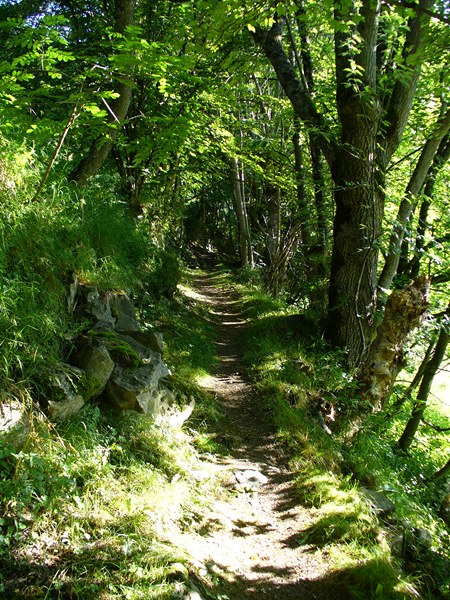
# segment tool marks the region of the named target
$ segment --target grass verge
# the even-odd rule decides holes
[[[197,374],[207,372],[214,363],[212,337],[213,331],[204,313],[180,293],[170,300],[143,293],[141,297],[140,316],[165,334],[166,358],[174,374],[169,382],[182,405],[195,400],[196,404],[187,432],[167,420],[156,421],[143,415],[113,411],[102,406],[88,405],[70,421],[56,426],[35,410],[30,411],[28,429],[17,439],[14,434],[0,438],[0,597],[40,599],[54,598],[101,599],[174,598],[180,582],[186,577],[189,559],[170,543],[167,533],[171,526],[189,527],[213,492],[214,482],[204,478],[200,458],[201,452],[208,451],[208,427],[219,415],[214,399],[194,384]]]
[[[265,295],[258,285],[237,282],[250,323],[246,349],[247,368],[277,426],[280,439],[289,447],[295,472],[299,500],[312,511],[313,523],[298,532],[298,543],[310,545],[334,565],[337,589],[347,598],[449,598],[450,569],[449,533],[437,515],[438,499],[442,494],[440,487],[426,482],[426,478],[442,464],[442,436],[440,458],[436,451],[436,440],[429,439],[426,445],[418,445],[410,455],[400,455],[393,450],[406,416],[397,414],[386,423],[386,414],[368,416],[358,437],[349,438],[350,424],[345,415],[357,414],[358,398],[351,374],[343,368],[342,356],[330,350],[321,338],[315,322]],[[395,513],[383,516],[365,500],[364,488],[370,488],[380,492],[395,504]]]

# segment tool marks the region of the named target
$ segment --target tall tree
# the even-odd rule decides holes
[[[444,116],[440,119],[435,129],[427,140],[423,148],[407,187],[404,197],[400,204],[396,221],[390,238],[388,254],[382,271],[379,280],[379,287],[382,289],[390,289],[393,280],[396,273],[400,258],[400,251],[405,232],[408,228],[410,219],[416,207],[418,195],[426,180],[428,173],[439,150],[441,144],[450,129],[450,110],[447,110]]]
[[[421,0],[407,19],[403,19],[406,32],[400,59],[401,67],[392,76],[393,62],[388,60],[382,71],[379,53],[386,42],[385,32],[380,26],[381,2],[372,0],[359,2],[333,2],[334,34],[334,59],[336,79],[335,107],[339,125],[338,133],[318,107],[316,98],[311,94],[302,78],[297,76],[283,46],[283,17],[277,16],[269,30],[257,25],[252,26],[254,39],[270,61],[285,92],[296,114],[305,124],[328,163],[333,181],[336,207],[333,230],[333,247],[329,291],[329,305],[327,335],[332,342],[349,350],[350,364],[357,365],[365,358],[371,342],[374,326],[373,315],[376,303],[378,257],[384,210],[384,190],[386,171],[400,142],[408,120],[424,57],[423,49],[425,36],[429,25],[432,0]]]

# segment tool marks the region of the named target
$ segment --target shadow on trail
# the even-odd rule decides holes
[[[293,600],[350,598],[348,592],[337,594],[335,576],[315,579],[308,548],[302,547],[299,542],[304,524],[296,520],[300,503],[295,491],[292,472],[288,469],[288,458],[277,437],[275,425],[263,402],[245,377],[243,361],[244,340],[247,333],[247,320],[242,304],[236,292],[221,286],[220,274],[214,271],[195,275],[195,286],[216,330],[216,362],[213,381],[208,389],[216,395],[225,415],[220,424],[216,439],[228,449],[228,463],[234,464],[236,469],[256,468],[269,479],[260,494],[264,499],[263,521],[259,522],[234,516],[229,535],[239,539],[264,539],[263,546],[269,546],[267,556],[263,556],[249,567],[236,568],[232,574],[229,567],[220,564],[220,558],[207,566],[211,572],[223,571],[224,575],[217,575],[218,589],[209,590],[218,597],[240,600],[247,598],[266,598],[270,600]],[[200,531],[206,537],[210,531],[218,531],[219,521],[214,517],[205,522]],[[272,539],[278,550],[276,559],[270,555]],[[290,554],[289,561],[283,562],[283,555],[287,550]],[[251,492],[247,501],[252,504]],[[258,553],[258,546],[250,551]]]
[[[404,600],[409,597],[402,592],[395,589],[397,582],[395,578],[381,589],[376,574],[389,568],[389,563],[370,561],[368,563],[335,571],[325,576],[309,580],[305,579],[287,583],[275,583],[271,581],[274,575],[281,577],[287,574],[285,570],[275,570],[269,566],[256,566],[254,570],[260,574],[260,580],[248,580],[244,577],[240,577],[234,582],[226,584],[226,596],[220,596],[232,600],[256,599],[277,600],[343,600],[381,598],[385,600]]]

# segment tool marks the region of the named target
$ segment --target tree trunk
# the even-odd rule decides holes
[[[432,479],[434,481],[435,481],[450,474],[450,457],[443,467],[433,474]]]
[[[241,267],[245,267],[253,264],[249,229],[247,213],[245,201],[244,182],[244,176],[243,169],[241,169],[237,157],[232,162],[232,184],[235,203],[236,214],[238,219],[239,241]]]
[[[440,334],[432,357],[425,368],[420,387],[417,394],[417,399],[413,409],[412,414],[398,443],[398,445],[402,450],[407,451],[411,445],[424,414],[427,404],[428,397],[430,392],[434,377],[445,356],[447,346],[450,339],[450,334],[446,329],[445,325],[442,324]],[[446,313],[448,318],[450,315],[450,305],[449,303]]]
[[[397,399],[391,410],[391,414],[395,414],[395,413],[407,400],[411,398],[414,391],[419,385],[424,373],[426,366],[430,360],[431,356],[436,344],[437,340],[433,337],[432,341],[429,344],[426,351],[421,363],[413,379],[401,397]]]
[[[428,307],[428,299],[429,279],[422,277],[414,281],[411,285],[404,289],[394,291],[389,297],[386,305],[384,318],[377,331],[377,335],[371,346],[369,355],[359,376],[362,398],[375,410],[380,410],[388,399],[395,379],[403,365],[403,359],[402,350],[408,334],[420,323]]]
[[[311,242],[311,236],[310,232],[312,227],[311,218],[311,207],[308,206],[305,179],[303,154],[303,150],[300,137],[300,124],[298,119],[294,119],[294,133],[292,139],[294,154],[295,179],[297,194],[297,205],[294,214],[294,220],[301,232],[301,241],[305,254],[309,254]]]
[[[318,240],[317,249],[318,253],[322,258],[322,262],[325,259],[328,241],[328,229],[326,203],[324,191],[325,187],[324,176],[324,165],[322,159],[320,150],[315,144],[311,136],[309,136],[309,144],[311,160],[311,165],[314,189],[314,194],[317,219],[317,226]]]
[[[316,245],[316,254],[321,257],[319,269],[324,274],[324,262],[326,254],[328,231],[325,200],[324,193],[324,184],[323,165],[320,148],[316,143],[313,135],[308,132],[308,143],[310,152],[312,176],[313,180],[315,205],[317,217],[317,225],[318,241]],[[301,0],[297,4],[296,21],[300,39],[300,51],[301,65],[306,87],[311,95],[314,93],[315,86],[313,70],[313,65],[308,34],[303,17],[306,13],[303,1]]]
[[[446,135],[450,128],[450,108],[441,120],[438,126],[432,135],[427,141],[424,147],[414,170],[399,208],[396,220],[391,236],[389,244],[389,251],[378,283],[380,290],[386,290],[390,289],[393,279],[396,273],[400,257],[400,249],[403,241],[405,230],[407,230],[410,219],[416,205],[416,199],[426,179],[429,170],[432,165],[435,156],[440,146],[441,142]]]
[[[266,184],[265,188],[267,203],[267,222],[266,243],[269,261],[270,262],[278,250],[280,243],[281,230],[280,229],[281,225],[280,220],[280,207],[281,193],[279,188],[268,184]]]
[[[407,266],[406,271],[412,279],[419,274],[421,259],[424,253],[425,239],[425,235],[428,228],[428,214],[431,206],[431,202],[434,192],[434,187],[437,175],[450,157],[450,137],[448,133],[441,142],[440,146],[434,158],[433,164],[429,172],[423,193],[424,197],[420,209],[414,250],[414,254]]]
[[[329,287],[329,304],[326,337],[338,347],[346,347],[349,352],[349,363],[355,367],[361,362],[371,343],[373,326],[372,317],[376,299],[376,288],[378,253],[378,241],[381,234],[384,205],[384,199],[378,190],[374,160],[376,143],[374,135],[377,125],[378,115],[376,111],[370,119],[354,117],[354,127],[349,123],[343,130],[343,143],[347,148],[352,147],[353,151],[343,150],[333,169],[334,193],[336,208],[333,229],[334,236]],[[354,106],[353,115],[362,109]],[[352,111],[350,103],[347,108]]]
[[[375,50],[377,37],[379,8],[378,3],[363,2],[364,19],[359,33],[364,41],[357,58],[362,70],[361,80],[357,86],[349,81],[351,55],[348,51],[349,38],[353,32],[347,30],[335,33],[335,47],[337,90],[336,94],[338,114],[341,127],[341,150],[332,167],[336,208],[333,231],[334,235],[329,291],[329,311],[326,332],[328,339],[338,346],[346,346],[349,352],[349,363],[354,366],[359,364],[370,346],[373,326],[372,315],[375,303],[378,251],[377,243],[381,233],[384,208],[384,198],[380,190],[377,172],[377,136],[382,109],[376,99],[371,100],[362,96],[357,89],[360,84],[374,89],[376,82]],[[336,20],[346,23],[356,8],[340,5],[335,10]]]
[[[72,171],[68,178],[75,183],[80,187],[85,186],[90,178],[97,174],[111,150],[115,139],[119,133],[121,124],[127,115],[132,96],[132,82],[128,75],[125,74],[121,76],[121,81],[117,81],[114,90],[118,95],[108,106],[107,133],[100,136],[92,143],[88,152],[80,162]],[[134,20],[134,14],[135,0],[115,0],[115,17],[116,31],[123,35],[127,26],[132,25]]]

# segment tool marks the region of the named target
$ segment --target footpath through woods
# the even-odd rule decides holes
[[[318,558],[312,547],[300,543],[301,534],[313,521],[307,509],[301,506],[296,497],[287,455],[275,434],[274,427],[263,404],[259,400],[256,392],[243,373],[242,354],[247,327],[238,293],[215,286],[215,276],[213,272],[198,275],[193,282],[195,299],[207,305],[217,332],[217,365],[214,375],[206,381],[205,387],[216,395],[224,413],[220,426],[219,441],[229,449],[229,456],[211,456],[209,464],[204,464],[221,483],[221,492],[200,518],[199,523],[187,531],[171,532],[171,542],[183,549],[193,558],[201,587],[210,591],[211,597],[238,600],[249,598],[265,598],[269,600],[315,600],[335,599],[341,597],[332,576],[327,575],[328,565]]]

